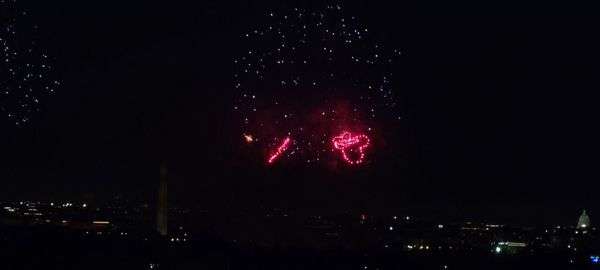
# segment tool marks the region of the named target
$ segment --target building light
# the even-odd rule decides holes
[[[590,259],[593,264],[599,264],[600,262],[600,257],[595,255],[591,255],[593,256],[590,256]]]
[[[110,224],[110,222],[108,221],[93,221],[93,224],[104,225]]]
[[[389,226],[389,231],[393,231],[394,230],[393,226]]]
[[[497,246],[495,249],[495,251],[497,254],[501,253],[502,249],[501,247]]]

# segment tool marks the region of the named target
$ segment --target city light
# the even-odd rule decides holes
[[[108,221],[94,221],[91,223],[99,225],[106,225],[111,223]]]
[[[590,259],[593,264],[597,264],[600,263],[600,256],[593,255],[589,257],[591,258]]]

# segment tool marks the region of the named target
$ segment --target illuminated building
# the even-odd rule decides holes
[[[165,164],[162,164],[160,168],[160,179],[158,195],[157,220],[157,230],[160,235],[166,236],[168,232],[167,221],[168,212],[167,191],[167,176],[168,172]]]
[[[108,225],[111,223],[108,221],[97,221],[95,219],[92,223],[95,225]]]
[[[577,226],[578,229],[585,229],[590,227],[591,226],[590,219],[585,210],[583,210],[583,212],[579,218]]]
[[[509,241],[505,242],[499,242],[495,247],[493,251],[497,254],[515,254],[522,250],[523,248],[527,247],[527,244],[522,242],[514,242]]]

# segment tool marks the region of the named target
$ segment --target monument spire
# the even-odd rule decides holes
[[[160,235],[165,236],[168,234],[167,220],[168,214],[167,188],[168,172],[167,165],[163,162],[160,167],[160,178],[158,194],[157,221],[157,230]]]

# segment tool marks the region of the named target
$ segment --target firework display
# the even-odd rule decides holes
[[[272,153],[268,160],[268,163],[272,163],[282,154],[286,151],[289,146],[291,139],[288,137],[284,139],[284,140],[274,153]]]
[[[365,135],[354,135],[349,132],[343,132],[341,135],[337,136],[332,139],[333,143],[335,149],[339,150],[342,154],[343,159],[348,163],[353,165],[363,163],[365,156],[365,149],[370,145],[370,139]]]
[[[18,126],[24,125],[31,119],[32,115],[40,110],[40,103],[60,85],[58,81],[52,78],[53,62],[51,57],[40,48],[37,39],[38,26],[32,23],[27,11],[23,9],[16,0],[0,0],[0,12],[1,16],[0,27],[0,110],[11,122]]]
[[[378,35],[360,23],[357,17],[347,15],[340,5],[332,5],[319,10],[296,8],[286,12],[268,12],[266,24],[252,29],[241,38],[241,55],[235,59],[234,86],[237,94],[234,109],[241,120],[243,138],[253,147],[264,153],[267,163],[284,158],[309,163],[344,161],[348,164],[363,164],[368,158],[367,147],[380,127],[388,123],[381,119],[399,119],[396,97],[392,84],[394,62],[401,53],[378,40]],[[273,154],[271,149],[282,149]]]

